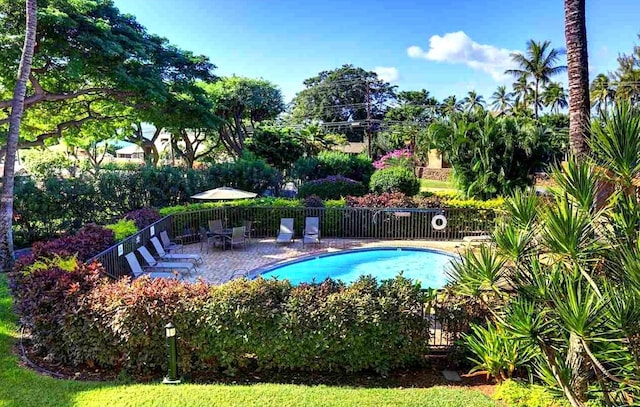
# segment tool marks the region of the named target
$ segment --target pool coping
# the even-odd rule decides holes
[[[319,250],[312,253],[291,259],[279,260],[256,268],[249,271],[246,277],[250,279],[255,279],[261,275],[281,267],[309,260],[320,257],[326,257],[353,252],[358,252],[378,250],[399,250],[431,252],[449,256],[453,259],[460,259],[460,255],[456,253],[452,253],[444,250],[433,248],[409,246],[371,246],[373,247],[368,247],[344,249],[339,249],[331,248]]]

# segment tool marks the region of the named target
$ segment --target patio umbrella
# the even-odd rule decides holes
[[[190,197],[194,199],[209,200],[228,200],[241,199],[254,198],[258,195],[256,193],[250,192],[245,191],[229,187],[221,187],[205,191],[192,196]]]

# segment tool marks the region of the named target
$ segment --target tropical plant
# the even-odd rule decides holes
[[[639,240],[640,208],[634,183],[640,173],[639,156],[640,113],[628,104],[620,104],[591,125],[590,154],[582,159],[572,157],[565,166],[554,168],[552,176],[558,187],[551,191],[551,201],[543,201],[531,192],[516,194],[505,203],[506,217],[494,234],[495,250],[483,249],[480,254],[466,253],[454,267],[452,275],[456,292],[484,302],[492,301],[496,330],[504,330],[506,342],[489,350],[498,355],[500,349],[508,354],[516,344],[536,356],[527,365],[541,380],[561,391],[573,407],[585,406],[590,398],[598,398],[606,405],[635,405],[640,399],[640,383],[636,380],[640,372],[640,324],[640,263]],[[611,200],[597,200],[603,185],[610,185]],[[490,364],[478,359],[479,368],[501,365],[490,357]],[[485,338],[488,328],[476,328]],[[478,348],[478,343],[470,343],[473,348]]]
[[[592,107],[598,111],[606,110],[615,100],[616,96],[616,91],[613,87],[608,76],[604,74],[598,74],[591,84],[590,89],[590,98]]]
[[[522,110],[527,110],[531,102],[531,96],[533,93],[533,89],[529,80],[530,74],[524,72],[518,76],[516,81],[512,85],[515,98],[514,102],[514,106]]]
[[[452,115],[463,111],[462,102],[457,100],[456,95],[451,95],[444,99],[440,107],[440,109],[444,115]]]
[[[501,115],[505,114],[510,111],[513,106],[513,93],[507,91],[506,86],[502,85],[497,87],[497,90],[491,95],[491,107]]]
[[[475,113],[473,112],[484,110],[485,102],[483,96],[479,94],[474,90],[468,92],[467,96],[463,100],[464,109],[468,113]]]
[[[413,170],[402,166],[397,166],[395,167],[389,167],[377,171],[372,175],[369,187],[371,191],[379,193],[390,192],[401,192],[411,196],[415,195],[419,192],[420,186],[419,182],[414,173]]]
[[[533,91],[534,114],[536,119],[540,116],[538,114],[540,103],[540,86],[549,82],[552,76],[563,72],[567,69],[565,65],[558,65],[559,58],[565,53],[561,50],[552,48],[550,41],[538,42],[530,39],[527,43],[527,49],[525,53],[516,52],[511,54],[511,58],[520,68],[507,70],[506,73],[511,74],[519,78],[526,76],[532,77],[534,86]]]
[[[573,153],[579,158],[587,153],[587,145],[590,111],[589,84],[589,64],[587,50],[587,40],[585,0],[564,0],[565,16],[565,32],[569,86],[569,106],[570,124],[569,131],[570,145]]]
[[[560,83],[554,82],[550,82],[544,90],[542,94],[542,100],[545,106],[549,107],[554,114],[558,114],[560,110],[566,108],[568,105],[567,99],[567,95],[565,90]]]

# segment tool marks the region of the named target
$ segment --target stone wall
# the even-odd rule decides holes
[[[434,168],[420,167],[416,167],[415,171],[418,178],[442,181],[447,181],[451,178],[453,170],[452,168]]]

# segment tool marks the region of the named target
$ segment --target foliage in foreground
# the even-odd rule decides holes
[[[640,246],[639,242],[640,208],[634,184],[640,175],[640,112],[624,103],[592,124],[591,156],[581,162],[571,159],[566,167],[555,169],[553,177],[559,188],[553,191],[553,201],[547,204],[531,193],[517,193],[505,203],[508,221],[498,227],[494,235],[496,250],[483,249],[479,254],[467,253],[453,269],[452,277],[458,293],[495,304],[494,322],[506,333],[503,349],[517,345],[533,353],[534,360],[527,364],[541,380],[561,391],[572,406],[584,406],[592,398],[610,405],[633,405],[640,402],[640,323]],[[478,358],[491,348],[502,346],[491,338],[485,338],[484,347],[474,350]]]
[[[496,406],[487,397],[476,391],[438,387],[426,389],[370,389],[339,387],[269,384],[249,385],[206,385],[184,384],[176,387],[159,384],[130,384],[110,382],[95,383],[72,380],[57,380],[34,372],[21,366],[12,351],[18,336],[5,275],[0,275],[0,384],[0,405],[8,407],[57,407],[71,405],[80,407],[123,406],[179,406],[183,407],[226,406],[236,406],[241,402],[243,406],[268,407],[284,406],[333,406],[338,407],[355,406],[376,407],[380,405],[438,407],[461,405],[484,407]]]
[[[383,373],[395,368],[420,364],[428,349],[429,324],[422,316],[423,294],[418,286],[401,277],[377,283],[373,278],[364,277],[349,286],[328,280],[320,284],[304,284],[294,287],[287,281],[265,280],[236,280],[221,286],[210,286],[202,282],[191,284],[173,280],[141,278],[131,282],[127,278],[112,283],[100,276],[102,267],[79,265],[69,270],[67,261],[54,261],[47,267],[25,267],[12,275],[12,288],[16,301],[15,308],[24,326],[30,331],[35,351],[67,366],[83,365],[113,369],[131,374],[160,375],[166,366],[166,353],[163,326],[171,320],[179,332],[180,364],[183,373],[224,370],[295,370],[312,372],[373,370]]]

